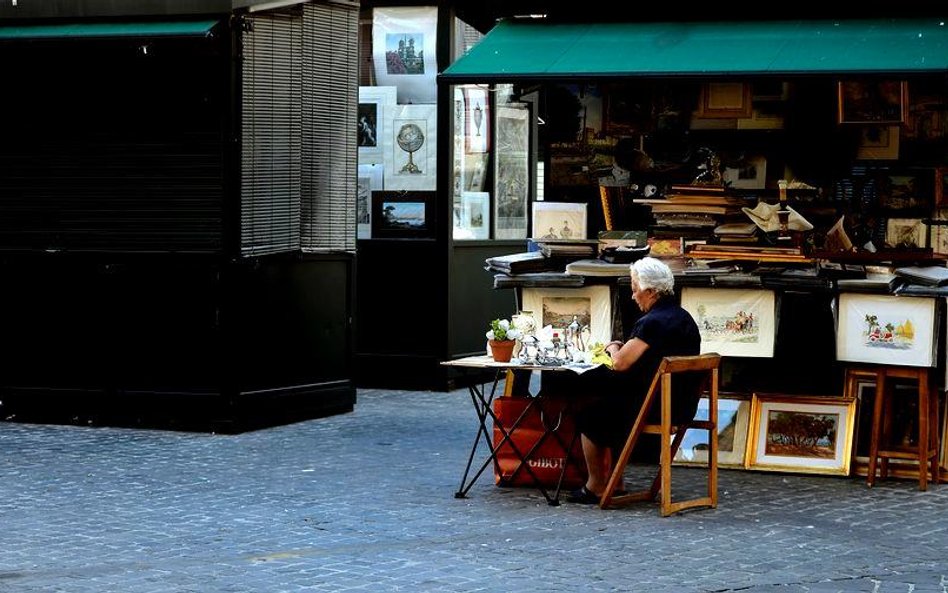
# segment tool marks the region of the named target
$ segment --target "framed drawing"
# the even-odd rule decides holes
[[[707,83],[702,86],[698,112],[698,118],[747,118],[752,116],[752,89],[750,84],[738,82],[718,82],[716,83]]]
[[[759,470],[848,475],[855,417],[855,400],[838,397],[822,397],[764,394],[755,394],[752,399],[749,440],[745,462],[745,468]]]
[[[729,397],[721,395],[718,401],[718,419],[717,423],[718,443],[718,464],[722,467],[743,468],[746,449],[751,403],[748,398]],[[708,431],[692,429],[686,432],[681,445],[674,459],[675,464],[686,465],[707,465],[709,448]],[[709,416],[709,399],[703,396],[699,401],[695,420],[707,420]]]
[[[533,217],[532,238],[537,239],[586,239],[587,225],[587,204],[583,203],[549,202],[533,202]]]
[[[867,125],[859,127],[859,141],[857,147],[856,159],[864,160],[897,160],[899,156],[900,126],[880,125]]]
[[[886,235],[886,243],[893,247],[900,248],[922,248],[927,247],[927,226],[922,219],[906,218],[887,218]]]
[[[487,90],[475,87],[467,87],[463,89],[465,112],[465,153],[486,153],[490,146],[489,142],[490,126],[490,107]]]
[[[375,7],[372,11],[372,48],[376,79],[380,85],[397,87],[397,102],[401,104],[437,104],[436,72],[438,8],[434,6],[412,7]]]
[[[386,128],[387,132],[383,141],[386,190],[434,190],[436,177],[436,152],[437,140],[436,105],[396,105],[385,110],[389,121]]]
[[[396,88],[392,86],[385,87],[373,86],[359,86],[359,101],[357,111],[357,138],[359,165],[382,163],[384,158],[382,144],[385,123],[384,116],[385,107],[393,107],[396,103]]]
[[[934,366],[934,353],[937,340],[935,334],[935,305],[934,298],[851,293],[841,293],[839,297],[837,339],[837,360],[844,361],[927,367]]]
[[[690,313],[698,325],[702,338],[701,353],[716,352],[724,356],[773,357],[775,330],[775,293],[769,290],[754,290],[684,287],[681,293],[681,306]]]
[[[903,81],[877,80],[873,81],[842,81],[838,83],[838,122],[842,124],[850,123],[863,124],[900,124],[905,121],[907,98],[907,83]]]
[[[455,234],[455,238],[463,237],[469,239],[489,239],[490,197],[489,192],[463,192],[461,202],[461,220],[459,232]]]
[[[575,318],[582,329],[588,327],[588,332],[582,332],[588,337],[583,341],[588,346],[597,342],[606,344],[612,340],[612,300],[610,287],[605,285],[597,285],[580,288],[523,288],[523,311],[533,311],[535,324],[538,329],[551,326],[553,331],[562,335]]]
[[[497,150],[508,153],[521,153],[526,154],[528,151],[530,138],[529,117],[529,108],[527,104],[519,103],[511,103],[497,107],[496,124]]]
[[[358,168],[357,187],[357,239],[371,239],[371,195],[373,191],[379,191],[383,189],[382,178],[383,174],[382,165],[378,164],[360,164]]]
[[[527,239],[528,221],[527,212],[529,185],[529,157],[528,153],[504,152],[496,149],[494,176],[495,215],[494,219],[495,229],[494,238],[499,239]]]
[[[373,193],[372,226],[372,238],[381,238],[430,239],[435,237],[435,191],[379,191]]]

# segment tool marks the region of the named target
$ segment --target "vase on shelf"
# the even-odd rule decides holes
[[[490,348],[490,352],[495,362],[510,362],[514,345],[516,344],[516,340],[489,340],[488,344]]]

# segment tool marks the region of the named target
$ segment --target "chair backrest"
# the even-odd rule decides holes
[[[717,377],[717,372],[720,366],[721,356],[716,353],[707,353],[700,355],[676,356],[664,357],[661,362],[650,385],[643,405],[651,406],[656,397],[656,392],[661,390],[663,376],[667,375],[670,384],[672,375],[682,373],[689,377],[690,381],[682,381],[683,377],[672,384],[672,392],[675,400],[689,400],[681,403],[686,407],[674,409],[677,422],[686,422],[693,418],[701,393],[710,390]]]

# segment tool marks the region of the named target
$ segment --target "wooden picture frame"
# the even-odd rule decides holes
[[[435,200],[438,192],[432,191],[374,191],[372,195],[372,238],[424,239],[434,239],[436,231],[435,224]]]
[[[750,428],[745,464],[746,469],[837,475],[849,475],[856,403],[853,398],[754,393],[752,401]]]
[[[684,287],[681,292],[681,306],[690,313],[697,323],[702,337],[701,353],[716,352],[724,356],[763,357],[768,358],[773,356],[776,321],[776,304],[775,293],[771,290],[724,289],[718,288]]]
[[[731,396],[721,394],[718,400],[718,420],[717,424],[718,440],[718,467],[735,468],[743,468],[746,451],[751,402],[749,397],[736,395]],[[706,466],[708,461],[708,430],[691,429],[687,431],[675,456],[674,463],[678,465],[691,466]],[[708,420],[709,402],[707,397],[701,397],[694,420]]]
[[[838,124],[900,124],[905,121],[907,105],[907,85],[906,81],[880,80],[869,81],[838,81]]]
[[[527,287],[523,288],[523,310],[532,312],[538,333],[548,325],[561,337],[566,328],[572,321],[572,316],[577,315],[580,326],[589,325],[588,337],[585,341],[587,348],[594,343],[606,344],[613,339],[612,312],[612,292],[608,285],[596,285],[579,288],[537,288]]]
[[[842,361],[923,367],[934,367],[936,338],[935,330],[936,314],[935,299],[931,297],[912,297],[844,292],[839,295],[837,338],[837,360]]]
[[[697,116],[701,118],[748,118],[752,116],[752,88],[749,83],[737,82],[714,82],[702,84],[699,105]]]

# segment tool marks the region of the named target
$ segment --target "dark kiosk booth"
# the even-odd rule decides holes
[[[64,2],[8,2],[0,5],[0,60],[4,64],[3,131],[0,138],[0,325],[4,337],[0,353],[0,414],[4,419],[135,425],[234,432],[272,423],[351,411],[356,400],[350,361],[355,239],[348,213],[354,192],[355,148],[350,122],[354,120],[357,2],[159,1],[124,3],[76,0]]]

